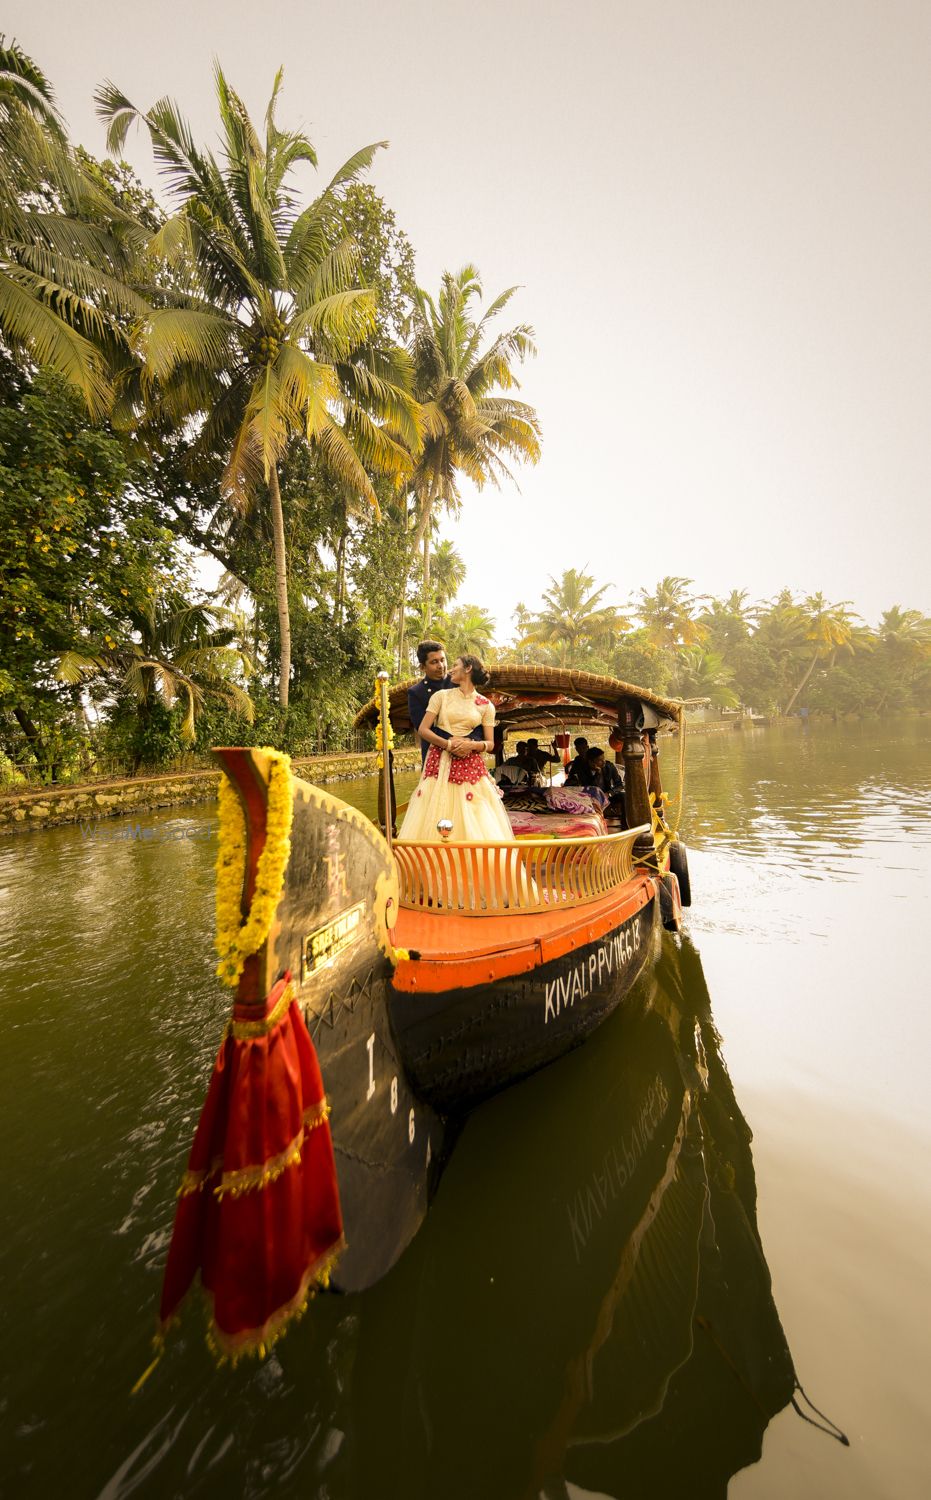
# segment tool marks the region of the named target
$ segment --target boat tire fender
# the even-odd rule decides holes
[[[691,903],[691,890],[686,846],[677,839],[670,844],[669,851],[669,860],[670,870],[677,878],[681,903],[682,907],[689,907]]]

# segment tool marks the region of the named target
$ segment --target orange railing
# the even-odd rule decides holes
[[[637,837],[651,830],[645,827],[600,837],[535,840],[483,844],[462,842],[398,842],[392,847],[400,878],[400,907],[460,915],[550,911],[595,901],[633,875],[632,847]]]

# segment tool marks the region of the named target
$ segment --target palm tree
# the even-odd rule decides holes
[[[931,620],[922,615],[920,611],[913,609],[902,610],[900,606],[894,605],[882,615],[878,632],[880,639],[886,647],[906,657],[921,658],[931,653]]]
[[[35,363],[51,367],[79,390],[92,417],[101,418],[113,399],[109,366],[129,361],[124,329],[130,318],[143,316],[147,304],[127,286],[126,275],[143,238],[133,220],[93,182],[72,155],[50,83],[38,65],[17,46],[0,36],[0,331],[9,345]]]
[[[639,601],[634,606],[651,642],[656,645],[675,651],[679,648],[700,643],[703,629],[695,617],[695,607],[700,601],[699,596],[693,596],[688,593],[692,580],[679,576],[668,575],[659,582],[652,594],[642,588],[639,592]]]
[[[755,607],[749,604],[749,594],[744,590],[734,590],[724,599],[710,598],[698,619],[698,625],[709,645],[717,651],[723,651],[749,639],[751,629],[759,615]]]
[[[433,601],[440,612],[444,611],[449,603],[455,598],[465,579],[467,570],[464,560],[451,541],[443,540],[434,548],[432,560]]]
[[[143,724],[158,700],[170,709],[179,699],[185,706],[180,736],[190,744],[196,737],[196,717],[207,701],[218,702],[251,723],[255,714],[249,694],[235,681],[235,674],[249,671],[251,664],[244,652],[233,644],[236,638],[236,621],[231,611],[218,606],[190,603],[182,594],[170,591],[151,598],[146,607],[129,610],[129,620],[135,638],[120,646],[109,637],[92,653],[67,652],[60,660],[55,674],[64,683],[84,683],[103,678],[115,684],[117,692],[135,700]]]
[[[291,650],[286,545],[278,470],[291,440],[305,438],[344,488],[379,509],[367,467],[402,478],[420,441],[415,409],[404,389],[410,365],[399,351],[376,350],[369,341],[376,321],[376,295],[355,285],[358,248],[342,231],[339,213],[342,192],[370,163],[381,142],[362,148],[339,169],[322,195],[302,209],[289,181],[299,163],[318,164],[314,147],[305,135],[281,129],[275,119],[283,72],[276,75],[261,139],[243,104],[217,64],[215,76],[224,151],[223,162],[195,145],[189,126],[171,101],[163,99],[144,114],[110,83],[97,90],[98,111],[108,125],[108,148],[119,151],[133,121],[145,124],[176,210],[151,242],[151,252],[190,287],[165,294],[138,331],[143,372],[135,396],[149,426],[199,423],[196,452],[225,456],[221,495],[241,512],[251,508],[264,485],[271,514],[281,648],[279,702],[288,707]]]
[[[469,264],[456,273],[444,272],[437,301],[418,289],[411,352],[414,368],[414,392],[420,404],[425,438],[414,468],[412,487],[418,511],[413,548],[423,547],[423,578],[429,625],[431,524],[438,507],[459,502],[458,476],[464,475],[480,489],[489,481],[498,485],[503,477],[513,478],[505,459],[537,462],[540,455],[540,425],[534,408],[505,394],[519,387],[513,365],[536,353],[531,327],[522,324],[496,336],[483,348],[490,322],[506,307],[517,288],[511,287],[494,299],[477,322],[473,309],[482,296],[482,285],[477,270]]]
[[[487,612],[477,605],[465,604],[449,613],[446,620],[447,638],[446,645],[450,660],[463,653],[474,654],[484,658],[492,651],[495,626],[495,621]]]
[[[713,706],[722,708],[738,706],[740,699],[733,686],[734,670],[727,665],[719,652],[698,646],[680,648],[677,658],[675,677],[675,688],[677,695],[683,698],[708,699]]]
[[[569,569],[562,574],[560,580],[550,577],[551,588],[543,592],[543,609],[532,619],[526,641],[554,648],[561,664],[570,667],[582,667],[586,653],[598,642],[609,640],[625,628],[627,623],[614,606],[605,605],[601,602],[610,584],[594,588],[595,578],[577,569]]]
[[[783,710],[784,714],[788,715],[819,660],[826,660],[829,667],[833,666],[839,650],[853,652],[857,617],[848,612],[849,601],[833,604],[827,602],[822,593],[818,592],[804,600],[803,607],[806,624],[806,639],[814,645],[814,651],[804,673],[796,686]]]

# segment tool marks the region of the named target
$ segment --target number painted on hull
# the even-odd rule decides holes
[[[408,1123],[409,1141],[412,1145],[415,1137],[415,1112],[413,1106],[410,1110]]]
[[[368,1039],[367,1044],[369,1072],[369,1077],[368,1088],[366,1096],[367,1101],[371,1099],[375,1092],[374,1065],[374,1053],[375,1035],[373,1032]]]
[[[624,971],[641,946],[641,927],[638,919],[614,933],[610,939],[602,943],[585,959],[579,960],[569,971],[546,984],[544,1004],[544,1025],[575,1005],[576,999],[584,999],[602,986],[606,978]]]
[[[396,1114],[398,1105],[398,1079],[396,1074],[391,1080],[390,1093],[390,1107],[392,1115]]]

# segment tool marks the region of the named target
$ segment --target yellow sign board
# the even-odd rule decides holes
[[[361,936],[360,928],[366,903],[360,901],[338,915],[335,919],[306,936],[303,943],[302,979],[305,980],[315,971],[330,963]]]

